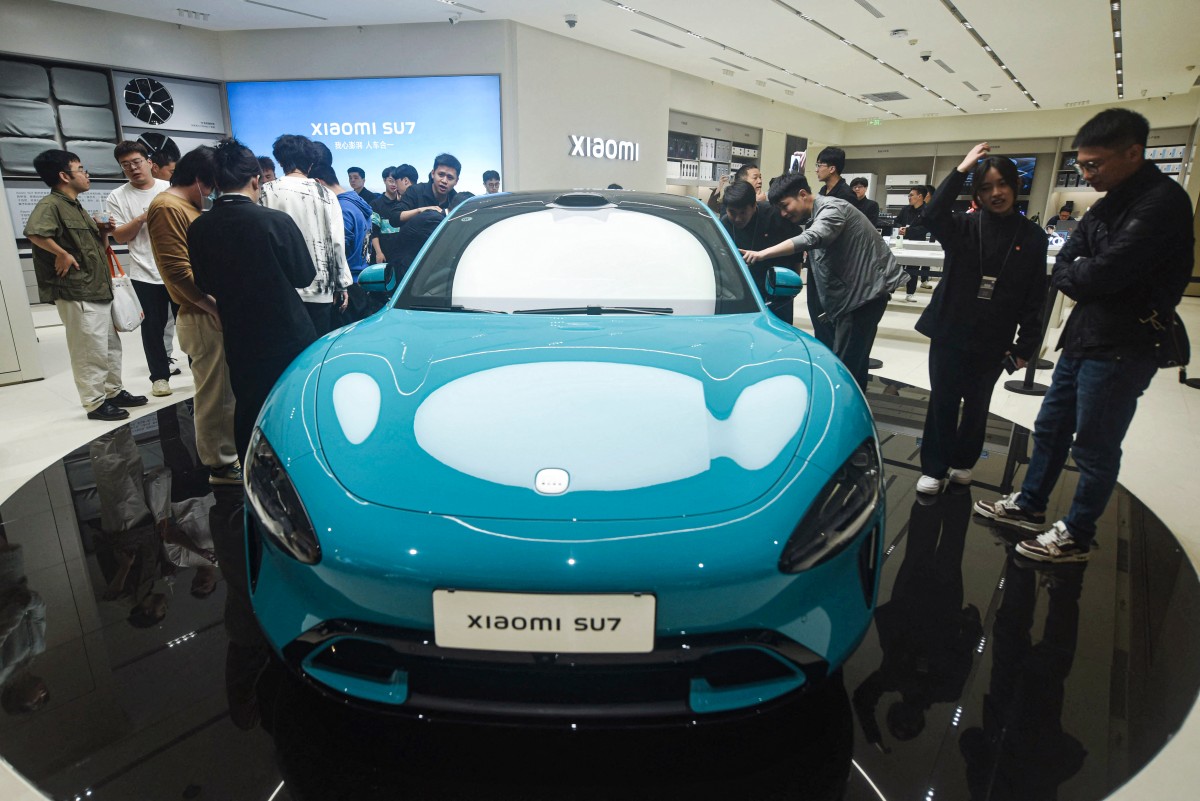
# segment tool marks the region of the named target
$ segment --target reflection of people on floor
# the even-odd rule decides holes
[[[45,651],[46,607],[40,596],[28,587],[20,544],[9,544],[3,526],[0,521],[0,704],[8,714],[16,714],[35,711],[43,707],[49,699],[49,692],[45,681],[30,670],[30,663],[38,655]]]
[[[1057,788],[1081,769],[1087,753],[1078,739],[1063,730],[1064,682],[1072,667],[1078,638],[1079,600],[1086,563],[1064,566],[1044,571],[1035,569],[1018,555],[1010,554],[1005,576],[1003,595],[993,626],[993,662],[988,694],[984,697],[982,726],[965,729],[959,739],[972,799],[995,801],[1038,801],[1057,798]],[[1040,642],[1033,644],[1032,633],[1039,583],[1046,587],[1048,609]]]
[[[155,527],[169,561],[178,568],[195,568],[190,590],[194,597],[205,598],[215,590],[217,581],[217,559],[214,551],[209,519],[215,500],[211,492],[200,497],[192,497],[171,503],[173,475],[169,468],[159,467],[149,471],[145,478],[146,493],[155,521]]]
[[[255,620],[249,594],[244,523],[244,494],[241,487],[214,487],[215,504],[211,510],[211,541],[226,583],[225,626],[228,637],[228,648],[226,658],[226,688],[231,720],[242,730],[252,730],[259,722],[257,691],[258,680],[267,663],[269,648]]]
[[[854,691],[853,704],[867,740],[887,752],[875,710],[886,693],[899,693],[900,698],[889,705],[886,715],[887,732],[896,740],[911,740],[924,729],[926,712],[936,703],[954,703],[960,699],[982,631],[980,613],[974,605],[963,607],[962,559],[972,500],[966,488],[941,495],[934,503],[913,502],[905,552],[890,599],[875,610],[875,623],[883,656],[881,666]]]
[[[167,606],[166,594],[155,589],[158,580],[174,572],[155,530],[154,519],[146,502],[143,461],[127,424],[93,441],[88,448],[101,510],[101,528],[107,549],[97,549],[97,558],[108,584],[104,593],[106,601],[131,596],[133,603],[128,620],[134,627],[145,628],[155,625],[165,617]]]

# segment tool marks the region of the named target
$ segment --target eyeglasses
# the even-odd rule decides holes
[[[1089,161],[1087,162],[1076,162],[1074,166],[1077,173],[1082,176],[1089,174],[1096,174],[1103,166],[1106,161]]]
[[[141,158],[121,162],[119,162],[119,166],[124,170],[127,170],[135,168],[147,163],[147,159]]]
[[[815,163],[815,166],[819,168],[827,168],[831,166],[833,166],[829,164],[824,162],[819,161]]]
[[[89,171],[81,166],[73,170],[61,170],[62,173],[70,174],[75,173],[90,174]]]

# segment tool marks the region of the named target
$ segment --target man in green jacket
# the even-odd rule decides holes
[[[121,344],[111,318],[112,287],[105,254],[107,239],[114,226],[106,220],[101,226],[86,212],[77,197],[91,188],[88,173],[75,154],[61,150],[46,150],[33,160],[37,173],[52,191],[34,207],[23,234],[33,245],[33,259],[41,303],[55,303],[64,326],[75,383],[88,418],[109,421],[128,418],[127,408],[147,404],[146,396],[134,396],[123,388],[121,373]]]

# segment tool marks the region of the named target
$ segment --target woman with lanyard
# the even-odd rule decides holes
[[[1046,278],[1047,237],[1040,228],[1016,211],[1016,197],[1020,181],[1015,164],[1007,158],[991,156],[989,143],[977,144],[943,182],[926,208],[925,220],[945,251],[943,276],[915,329],[931,338],[929,365],[931,391],[921,447],[921,476],[916,487],[919,493],[938,494],[947,482],[970,484],[972,468],[982,452],[990,398],[1002,368],[1014,370],[1024,366],[1039,343]],[[973,176],[973,195],[980,213],[954,215],[950,211],[970,172]]]

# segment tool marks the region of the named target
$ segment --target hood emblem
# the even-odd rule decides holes
[[[570,479],[567,471],[559,468],[545,468],[538,471],[535,478],[534,487],[538,493],[546,495],[559,495],[565,493],[569,487]]]

